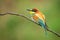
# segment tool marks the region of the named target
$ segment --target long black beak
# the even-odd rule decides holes
[[[32,11],[32,9],[27,9],[27,11]]]

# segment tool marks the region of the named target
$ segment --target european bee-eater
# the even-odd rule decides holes
[[[31,14],[31,18],[36,22],[42,27],[44,28],[46,34],[46,28],[47,28],[46,24],[46,20],[44,14],[37,9],[38,8],[34,8],[32,9],[27,9],[30,13]]]

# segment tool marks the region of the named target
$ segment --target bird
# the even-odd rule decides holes
[[[36,8],[31,8],[33,9],[27,9],[27,10],[30,14],[31,15],[31,19],[36,22],[42,27],[44,28],[44,31],[46,35],[47,33],[47,29],[46,31],[47,28],[45,16],[43,13]]]

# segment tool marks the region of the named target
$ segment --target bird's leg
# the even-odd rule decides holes
[[[35,22],[36,22],[33,18],[32,16],[31,19],[31,20]]]

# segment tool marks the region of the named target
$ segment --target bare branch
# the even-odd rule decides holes
[[[13,13],[9,12],[9,13],[0,14],[0,16],[3,16],[8,14],[13,15],[20,16],[36,24],[40,26],[38,23],[32,20],[28,17],[22,14]],[[59,37],[60,37],[60,33],[59,35],[58,33],[53,31],[54,30],[49,29],[47,25],[45,26],[47,26],[46,30],[58,36]]]

